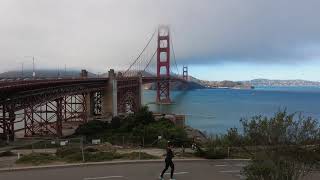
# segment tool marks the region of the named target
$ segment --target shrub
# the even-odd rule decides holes
[[[211,148],[209,149],[204,151],[204,157],[207,159],[223,159],[227,157],[227,150],[224,148]]]
[[[250,179],[286,180],[288,179],[293,180],[300,179],[312,170],[320,165],[320,149],[319,145],[320,139],[320,131],[318,121],[309,117],[304,117],[300,115],[296,118],[296,114],[289,114],[285,111],[279,111],[271,118],[259,116],[256,116],[249,119],[242,120],[243,134],[242,145],[243,149],[249,149],[245,146],[253,146],[254,150],[248,150],[252,160],[246,168],[244,168],[243,174]]]
[[[113,152],[98,152],[94,153],[86,153],[85,160],[91,162],[107,161],[115,159],[120,157],[121,156],[117,153]]]
[[[117,116],[115,117],[113,117],[111,121],[111,128],[113,129],[117,129],[121,127],[121,118]]]
[[[134,114],[129,115],[124,117],[114,117],[112,120],[110,125],[107,123],[100,121],[92,121],[79,127],[76,131],[76,135],[85,135],[88,139],[97,138],[101,138],[105,141],[110,142],[113,144],[123,144],[123,137],[125,137],[125,143],[131,143],[135,145],[142,143],[144,137],[144,144],[155,144],[155,143],[160,135],[165,139],[173,141],[175,144],[180,146],[185,143],[189,141],[187,134],[183,128],[179,128],[174,125],[170,120],[164,119],[155,122],[152,112],[148,110],[148,107],[142,107],[139,111]]]
[[[203,150],[205,149],[198,148],[196,152],[195,151],[195,156],[202,157],[208,159],[222,159],[226,158],[228,154],[227,153],[227,149],[219,147],[220,148],[216,147],[212,147],[208,149]]]
[[[76,130],[75,133],[77,135],[83,135],[89,137],[94,137],[98,134],[103,132],[107,129],[109,128],[109,124],[106,122],[101,121],[97,120],[92,120],[85,124],[80,125]]]
[[[150,143],[155,141],[158,137],[160,135],[165,139],[173,141],[174,144],[179,146],[188,141],[188,139],[187,134],[183,128],[176,127],[170,120],[164,119],[162,119],[158,121],[150,124],[144,128],[145,133],[144,131],[145,142]]]
[[[152,159],[159,159],[159,157],[145,153],[146,152],[141,152],[140,155],[138,154],[140,153],[138,152],[130,152],[132,153],[121,154],[121,159],[123,159],[138,160],[139,158],[139,155],[140,157],[141,160]]]
[[[160,139],[159,142],[158,140],[156,145],[158,148],[165,149],[167,148],[168,141],[164,139]]]
[[[56,152],[56,155],[61,158],[65,158],[65,157],[73,155],[79,153],[81,153],[81,149],[79,148],[65,147],[61,147],[63,148],[58,148]]]
[[[83,159],[82,152],[75,152],[75,153],[67,155],[63,157],[63,160],[67,162],[79,162],[83,161]],[[90,153],[84,152],[85,159],[87,156],[88,158],[88,154]]]
[[[15,156],[16,154],[10,151],[4,151],[6,152],[2,152],[0,153],[0,157],[11,156]]]
[[[5,147],[6,146],[6,142],[2,140],[2,137],[0,135],[0,147]]]
[[[108,151],[106,152],[97,150],[97,149],[92,148],[88,148],[84,150],[84,157],[86,162],[90,162],[103,161],[116,159],[121,157],[119,154],[114,151]],[[83,161],[83,159],[82,152],[80,148],[71,148],[65,147],[63,148],[59,148],[56,153],[57,157],[68,162],[78,162]]]

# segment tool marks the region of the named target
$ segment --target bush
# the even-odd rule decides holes
[[[196,156],[208,159],[223,159],[227,157],[228,156],[227,151],[227,149],[223,148],[213,147],[215,148],[211,148],[203,150],[204,149],[198,148],[196,152],[195,151],[195,156]]]
[[[83,159],[82,152],[75,152],[75,153],[64,156],[62,160],[63,160],[70,163],[75,162],[79,162],[83,161]],[[88,158],[88,154],[90,153],[84,152],[85,159],[87,156]]]
[[[130,152],[132,153],[121,154],[121,159],[137,160],[139,159],[139,152]],[[159,157],[145,153],[146,152],[141,152],[140,154],[140,158],[141,160],[152,159],[159,159]]]
[[[6,152],[2,152],[0,153],[0,157],[11,156],[15,156],[16,154],[10,151],[4,151]]]
[[[94,153],[86,153],[85,156],[85,160],[89,162],[96,162],[103,161],[107,161],[119,158],[121,157],[118,153],[112,152],[98,152]]]
[[[166,149],[168,144],[168,141],[164,139],[160,139],[159,142],[158,140],[156,145],[158,148],[165,149]]]
[[[88,152],[92,153],[93,152],[98,152],[99,150],[95,148],[89,147],[90,148],[86,148],[85,151]]]
[[[150,143],[154,142],[158,137],[160,134],[162,137],[163,138],[172,141],[174,144],[179,146],[188,141],[189,141],[187,134],[183,128],[176,127],[170,120],[164,119],[162,119],[160,120],[150,124],[144,128],[145,132],[141,135],[144,135],[145,139],[145,142]]]
[[[85,124],[80,125],[76,130],[75,133],[77,135],[83,135],[89,137],[96,137],[97,135],[98,134],[104,132],[107,128],[108,130],[109,126],[108,122],[105,122],[97,120],[92,120]]]
[[[272,177],[275,172],[275,165],[274,167],[272,161],[263,161],[253,160],[249,165],[244,168],[242,172],[247,175],[246,176],[247,180],[265,179],[266,180],[273,179]]]
[[[21,164],[30,164],[35,165],[46,164],[55,161],[60,160],[56,156],[48,153],[33,153],[31,154],[22,156],[21,158],[16,161],[16,163]]]
[[[125,117],[122,121],[122,123],[119,131],[123,133],[124,132],[131,132],[135,135],[142,135],[144,127],[150,124],[155,122],[155,120],[151,111],[150,112],[147,106],[145,106],[141,108],[140,107],[139,111],[134,114],[129,115]]]
[[[209,149],[204,151],[205,153],[204,152],[204,157],[207,159],[222,159],[226,158],[228,154],[227,155],[227,150],[224,148],[211,148]]]
[[[121,158],[121,156],[117,153],[114,151],[109,151],[105,152],[92,148],[88,148],[84,150],[84,155],[86,163],[87,162],[92,162],[101,161],[112,160],[117,158]],[[80,148],[69,148],[65,147],[63,148],[59,148],[56,153],[57,157],[68,162],[78,162],[83,161],[83,159],[82,152]]]
[[[148,107],[142,107],[139,111],[134,114],[129,115],[124,117],[114,117],[110,124],[100,121],[89,121],[89,123],[80,126],[76,131],[76,135],[84,135],[89,139],[96,138],[100,138],[104,141],[110,142],[113,144],[123,144],[123,135],[125,138],[125,143],[129,143],[135,145],[141,145],[144,137],[144,144],[151,144],[155,142],[158,138],[158,136],[162,136],[165,139],[172,141],[179,146],[189,141],[187,134],[183,128],[179,128],[174,125],[170,120],[164,119],[155,122],[152,112],[148,110]]]
[[[249,119],[242,120],[243,132],[242,143],[242,147],[248,151],[252,160],[246,168],[244,168],[243,174],[250,179],[284,180],[291,179],[289,180],[301,179],[308,173],[320,165],[320,149],[319,145],[320,139],[320,131],[318,121],[310,117],[296,116],[296,114],[289,114],[285,111],[279,111],[271,118],[259,116],[256,116]],[[252,146],[255,148],[250,150],[247,146]]]
[[[113,129],[117,129],[121,127],[121,118],[117,116],[118,117],[113,117],[111,121],[111,128]]]
[[[58,148],[56,152],[56,156],[61,157],[59,158],[63,158],[74,155],[74,154],[81,153],[81,149],[79,148],[65,147],[61,147],[63,148]]]
[[[0,147],[5,147],[6,146],[6,142],[2,140],[2,137],[0,135]]]

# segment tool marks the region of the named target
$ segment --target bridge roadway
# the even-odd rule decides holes
[[[109,78],[80,78],[78,79],[62,79],[40,80],[16,81],[0,82],[0,103],[10,102],[14,102],[19,105],[16,106],[16,110],[23,109],[24,107],[22,101],[29,101],[28,97],[35,96],[40,97],[45,95],[47,100],[74,94],[77,94],[87,92],[98,91],[106,87],[109,80]],[[155,82],[160,81],[180,81],[185,83],[186,81],[178,77],[165,77],[161,78],[153,77],[142,77],[142,82],[143,84]],[[131,83],[135,81],[136,83],[139,77],[124,77],[122,78],[117,78],[117,81],[122,82],[118,88],[129,87],[136,84]]]
[[[139,76],[127,77],[117,77],[114,72],[109,70],[109,78],[88,78],[85,76],[78,79],[61,79],[41,80],[19,81],[9,81],[0,83],[0,136],[3,138],[7,137],[14,140],[15,124],[24,121],[25,136],[46,136],[48,131],[53,135],[62,136],[62,122],[70,121],[76,121],[80,123],[85,123],[90,118],[97,116],[107,117],[114,116],[125,113],[129,111],[136,112],[141,105],[142,89],[142,84],[156,82],[179,81],[188,82],[177,77],[143,77]],[[24,110],[22,116],[20,110]],[[16,115],[20,113],[19,117]]]

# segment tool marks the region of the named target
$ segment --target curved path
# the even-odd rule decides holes
[[[163,162],[149,162],[145,163],[133,163],[125,164],[121,163],[117,164],[105,164],[85,166],[60,167],[56,168],[33,169],[14,171],[0,172],[0,179],[3,180],[154,180],[158,179],[159,173],[162,169],[164,165]],[[179,161],[175,163],[176,171],[175,179],[180,180],[230,180],[245,179],[240,175],[240,171],[245,165],[247,161],[237,160],[214,160],[212,161]],[[314,180],[320,178],[319,174],[313,174],[313,177],[307,178],[306,179]],[[169,173],[167,173],[165,179],[169,179]]]

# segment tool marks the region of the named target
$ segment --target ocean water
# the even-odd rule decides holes
[[[271,116],[280,109],[287,109],[288,112],[292,113],[294,112],[301,113],[306,116],[312,116],[313,118],[320,119],[320,87],[258,87],[252,90],[226,89],[203,89],[188,91],[176,91],[172,92],[172,100],[175,102],[171,105],[159,105],[155,104],[155,91],[145,90],[143,99],[144,103],[148,105],[150,109],[157,112],[185,114],[186,116],[186,124],[209,133],[216,134],[225,133],[228,128],[235,127],[240,127],[240,122],[238,121],[242,118],[250,118],[251,116],[258,115]]]

